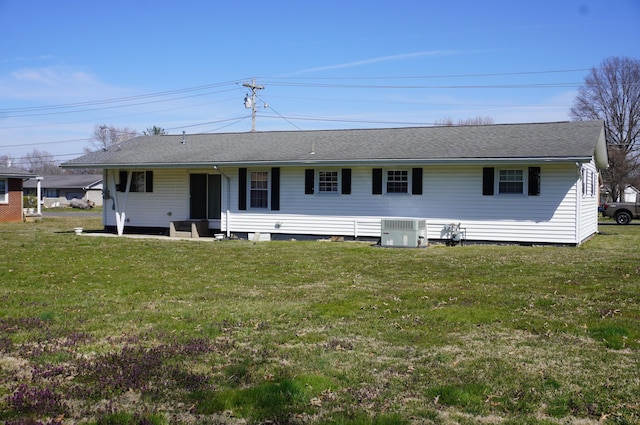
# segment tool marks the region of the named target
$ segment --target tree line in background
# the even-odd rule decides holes
[[[620,200],[626,186],[633,185],[640,188],[640,144],[638,140],[640,133],[640,60],[626,57],[611,57],[603,61],[599,67],[591,69],[579,91],[570,112],[572,120],[600,120],[604,122],[610,167],[602,172],[603,182],[605,189],[612,200]],[[104,125],[96,125],[88,147],[85,152],[104,150],[140,134],[136,131],[127,127],[120,128]],[[60,168],[53,155],[36,149],[21,160],[21,167],[30,172],[42,175],[91,172],[84,170],[66,171]],[[491,117],[476,117],[455,122],[447,117],[434,124],[441,126],[464,125],[487,125],[495,123]],[[144,130],[143,135],[162,135],[167,133],[164,129],[155,125]],[[1,163],[9,163],[12,159],[6,156],[0,156]]]
[[[83,174],[93,174],[96,170],[66,170],[59,167],[60,162],[55,159],[54,155],[46,151],[35,149],[20,159],[19,164],[14,167],[21,168],[32,173],[40,175]],[[84,148],[84,153],[89,153],[95,151],[106,150],[113,146],[139,135],[137,131],[126,127],[118,128],[114,126],[100,125],[96,125],[90,140],[90,145]],[[162,128],[154,125],[143,131],[143,135],[163,135],[167,132]],[[13,160],[7,154],[0,157],[0,164],[12,164]]]

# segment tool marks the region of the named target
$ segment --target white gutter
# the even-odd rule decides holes
[[[260,166],[301,166],[317,164],[324,165],[345,166],[387,164],[460,165],[490,163],[511,163],[524,164],[557,163],[588,162],[592,160],[592,156],[572,156],[568,157],[515,157],[457,158],[450,159],[444,158],[427,159],[421,158],[394,158],[345,160],[341,159],[312,159],[306,160],[302,159],[286,161],[278,160],[247,161],[239,162],[224,162],[223,165],[227,167]],[[80,164],[72,166],[66,166],[63,168],[90,168],[113,169],[156,168],[209,168],[222,164],[218,162],[208,162],[206,163],[129,163],[107,164]]]

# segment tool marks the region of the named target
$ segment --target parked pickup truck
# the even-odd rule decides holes
[[[629,224],[633,218],[638,219],[640,218],[640,199],[637,199],[636,203],[605,203],[603,206],[602,215],[605,217],[609,217],[614,218],[617,224]]]

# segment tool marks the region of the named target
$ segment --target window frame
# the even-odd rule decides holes
[[[259,209],[261,210],[270,208],[270,190],[271,176],[269,170],[259,169],[248,170],[247,186],[248,198],[248,208],[253,209]],[[264,188],[253,187],[254,181],[254,174],[265,174],[265,180],[255,180],[255,182],[264,182]],[[254,194],[263,193],[259,198],[254,198]],[[260,205],[254,205],[254,201],[261,201]],[[263,201],[265,205],[262,205]]]
[[[60,193],[59,189],[51,188],[46,188],[48,189],[43,189],[43,197],[56,198],[60,197]]]
[[[127,184],[129,173],[131,173],[131,181],[129,187],[129,193],[153,193],[153,170],[130,170],[122,169],[118,171],[119,178],[119,182],[116,186],[116,192],[127,192]],[[142,180],[135,183],[136,175],[142,175]],[[141,185],[143,190],[139,190]]]
[[[482,196],[518,196],[537,197],[541,196],[542,188],[542,167],[536,166],[511,167],[497,168],[492,166],[482,167]],[[504,171],[522,171],[522,192],[500,192],[501,177],[500,173]],[[509,183],[505,179],[504,183]]]
[[[131,172],[131,181],[129,189],[129,193],[146,193],[146,171],[141,171],[137,170]]]
[[[318,189],[318,194],[325,195],[336,195],[341,193],[341,185],[342,181],[341,174],[340,170],[336,169],[335,170],[329,169],[317,169],[316,172],[316,185]],[[331,174],[336,180],[323,181],[323,174]],[[328,184],[333,190],[325,190]]]
[[[7,178],[0,178],[0,182],[4,182],[4,189],[0,191],[0,204],[8,204],[9,202],[9,179]]]
[[[528,182],[527,178],[528,178],[527,174],[523,168],[500,168],[497,170],[496,183],[497,195],[502,196],[526,196],[525,188]],[[502,180],[503,173],[507,173],[509,172],[517,172],[520,176],[520,180]],[[509,191],[503,190],[502,185],[503,183],[508,185],[509,184],[519,184],[520,186],[519,191]]]
[[[398,169],[394,168],[384,170],[384,188],[385,194],[398,195],[406,195],[410,194],[411,176],[408,169]],[[392,173],[397,174],[403,179],[398,180],[394,180],[390,178]],[[402,190],[389,190],[390,185],[399,185]]]
[[[596,196],[597,190],[596,191],[597,183],[597,173],[593,170],[587,167],[583,167],[581,171],[582,189],[582,197],[592,197]]]

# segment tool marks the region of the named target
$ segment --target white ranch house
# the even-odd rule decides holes
[[[65,163],[62,167],[102,169],[104,188],[104,224],[106,229],[116,232],[168,232],[171,222],[203,219],[211,233],[250,238],[258,234],[272,239],[339,236],[348,239],[380,238],[382,219],[426,219],[426,236],[429,241],[443,240],[451,222],[466,230],[466,241],[532,244],[560,244],[579,245],[596,233],[598,228],[599,171],[608,164],[603,123],[599,121],[575,122],[409,128],[200,134],[143,136],[132,139],[106,151],[91,153]]]

